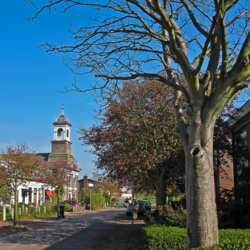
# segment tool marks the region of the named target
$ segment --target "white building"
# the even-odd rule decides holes
[[[34,156],[37,157],[42,157],[45,163],[52,164],[54,161],[61,160],[67,161],[70,165],[70,179],[69,184],[65,187],[63,196],[63,200],[78,200],[78,177],[80,170],[77,166],[75,162],[74,158],[71,154],[71,147],[72,143],[70,141],[70,131],[71,125],[68,120],[64,115],[64,110],[62,109],[61,115],[57,118],[53,124],[54,126],[53,134],[53,139],[51,142],[52,148],[51,153],[39,153]],[[37,181],[29,181],[24,184],[18,187],[18,203],[23,202],[21,203],[30,204],[28,203],[42,204],[44,201],[49,200],[54,193],[54,189],[46,183],[42,183]],[[13,198],[11,198],[10,203],[14,202]],[[1,165],[4,165],[4,162],[1,162]]]

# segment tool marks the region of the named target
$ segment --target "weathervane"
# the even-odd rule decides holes
[[[61,103],[62,107],[62,110],[61,115],[64,115],[64,101],[62,99],[62,105]]]

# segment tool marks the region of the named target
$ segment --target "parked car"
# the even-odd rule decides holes
[[[146,211],[144,204],[141,202],[136,203],[139,205],[138,208],[138,214],[144,214]],[[126,214],[128,215],[132,215],[133,211],[134,208],[132,204],[129,204],[127,208]]]
[[[151,205],[150,201],[143,201],[143,205],[144,203],[145,208],[147,211],[151,211]]]
[[[73,206],[80,206],[80,203],[74,200],[65,200],[59,203],[62,205],[67,204],[69,204]]]

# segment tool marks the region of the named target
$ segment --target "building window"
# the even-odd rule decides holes
[[[64,136],[64,132],[62,128],[59,128],[57,132],[58,137],[63,137]]]
[[[239,181],[243,181],[249,179],[248,172],[250,171],[245,171],[246,168],[249,168],[249,152],[247,142],[247,131],[245,127],[244,127],[238,131],[237,132],[235,138],[235,153],[237,164],[237,169],[238,173]]]
[[[236,132],[234,137],[235,141],[234,148],[234,167],[236,167],[236,172],[235,170],[236,175],[235,179],[237,184],[236,189],[237,187],[236,191],[237,199],[241,201],[242,202],[250,202],[250,195],[248,189],[249,191],[250,183],[250,155],[248,142],[249,140],[249,135],[248,133],[249,129],[249,125],[247,125],[242,128]]]

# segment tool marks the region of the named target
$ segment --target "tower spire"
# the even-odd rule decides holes
[[[64,115],[64,101],[62,99],[62,105],[61,103],[62,108],[61,115]]]

